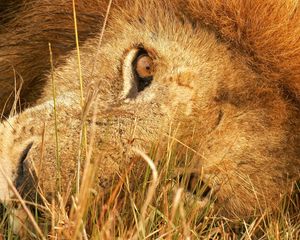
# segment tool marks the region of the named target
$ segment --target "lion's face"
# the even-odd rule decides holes
[[[223,208],[223,213],[228,215],[249,216],[256,209],[276,204],[299,170],[299,111],[293,102],[285,96],[286,93],[268,81],[243,58],[241,54],[203,25],[191,21],[168,2],[153,3],[144,2],[140,4],[128,4],[121,9],[114,9],[111,13],[103,38],[99,37],[90,39],[81,47],[82,70],[87,100],[92,100],[92,104],[97,103],[98,112],[96,125],[99,129],[97,151],[105,151],[106,158],[113,161],[99,162],[103,170],[112,166],[102,167],[101,163],[108,165],[112,162],[120,166],[124,165],[124,152],[133,153],[129,150],[133,144],[146,150],[160,139],[174,139],[180,147],[194,154],[190,166],[196,176],[208,185],[212,192],[217,198],[216,205]],[[53,77],[57,82],[57,96],[71,92],[74,99],[79,99],[78,69],[77,55],[75,51],[70,53],[65,64],[55,69]],[[69,161],[73,147],[78,147],[76,135],[79,131],[81,121],[72,121],[72,117],[79,120],[80,114],[67,104],[60,107],[72,113],[67,119],[61,118],[60,124],[69,134],[64,133],[65,138],[61,140],[68,148],[62,150],[62,157]],[[52,99],[51,80],[45,88],[41,101]],[[103,137],[103,128],[107,128],[110,136],[107,141]],[[38,158],[40,150],[33,147],[32,156]],[[45,159],[50,159],[55,151],[47,151]],[[54,142],[53,134],[44,138]],[[74,157],[78,153],[74,150]]]
[[[112,113],[110,117],[130,120],[120,124],[122,145],[132,142],[129,138],[135,138],[133,143],[146,149],[152,143],[156,143],[163,135],[167,140],[170,128],[176,129],[173,138],[184,148],[190,149],[195,155],[190,166],[195,172],[210,188],[217,198],[217,205],[226,209],[226,214],[232,215],[247,216],[256,208],[272,205],[279,200],[280,194],[286,190],[287,185],[298,170],[290,168],[293,162],[297,162],[298,137],[293,134],[299,124],[295,117],[297,113],[284,99],[280,91],[270,84],[266,84],[261,76],[253,71],[247,64],[211,31],[197,25],[193,25],[186,19],[178,19],[171,6],[167,15],[158,7],[141,15],[140,11],[129,7],[128,11],[114,11],[97,55],[94,50],[98,45],[98,39],[87,42],[82,53],[86,85],[94,90],[97,88],[99,105]],[[75,55],[68,64],[57,71],[57,78],[63,78],[63,82],[72,82],[73,89],[75,73],[70,73],[70,69],[76,69],[77,64]],[[134,136],[129,121],[136,125]],[[122,162],[121,158],[113,161]]]

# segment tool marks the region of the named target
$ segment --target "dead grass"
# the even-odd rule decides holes
[[[200,197],[203,192],[203,186],[196,184],[196,191],[192,193],[187,190],[190,175],[188,165],[183,169],[178,169],[184,153],[187,162],[192,156],[189,152],[183,153],[178,151],[176,144],[170,148],[158,159],[157,147],[159,143],[151,149],[149,156],[138,150],[136,151],[140,158],[135,159],[122,176],[116,177],[114,186],[109,189],[104,193],[97,193],[91,188],[92,183],[81,183],[81,198],[72,197],[73,203],[71,208],[65,205],[66,199],[62,199],[59,194],[52,203],[48,203],[43,207],[38,204],[26,204],[30,208],[34,219],[39,226],[44,237],[48,239],[299,239],[300,228],[299,201],[299,186],[295,185],[295,191],[284,199],[280,208],[272,213],[261,210],[263,214],[246,222],[242,220],[232,221],[218,217],[214,211],[213,197],[206,203],[199,201]],[[4,218],[0,224],[0,230],[6,239],[16,239],[12,231],[12,226],[8,220],[9,209],[5,209],[3,214]],[[20,239],[42,239],[41,235],[32,227],[32,222],[27,222],[25,235]],[[142,161],[139,166],[136,170],[137,161]]]

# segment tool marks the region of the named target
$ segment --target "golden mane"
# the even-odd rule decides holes
[[[250,0],[246,1],[240,0],[229,0],[225,1],[221,0],[189,0],[188,3],[183,3],[180,7],[184,8],[187,15],[191,17],[194,21],[203,23],[214,29],[221,38],[229,43],[240,52],[251,67],[260,74],[280,87],[284,86],[284,90],[294,96],[289,96],[299,101],[300,95],[300,3],[296,0],[285,1],[271,0]]]

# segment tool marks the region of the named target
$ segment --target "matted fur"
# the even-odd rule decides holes
[[[195,154],[190,166],[213,190],[217,198],[216,205],[222,215],[247,218],[262,209],[276,207],[282,196],[299,176],[300,160],[300,124],[299,95],[300,57],[299,24],[300,14],[298,1],[200,1],[154,1],[114,1],[100,50],[98,42],[108,1],[78,1],[77,10],[85,95],[91,104],[99,107],[95,129],[96,135],[94,158],[101,153],[98,175],[101,187],[107,187],[104,182],[127,165],[134,154],[131,150],[132,145],[148,150],[150,145],[167,136],[171,125],[176,127],[175,139],[184,144],[178,149],[192,149]],[[51,102],[52,94],[48,41],[52,44],[55,66],[53,76],[57,83],[58,105],[58,126],[61,144],[63,191],[74,177],[81,126],[81,114],[79,104],[78,62],[74,42],[74,34],[71,1],[49,0],[27,2],[11,14],[9,10],[0,31],[0,49],[0,102],[2,107],[7,101],[7,97],[14,89],[15,78],[24,80],[20,101],[34,105],[39,104],[10,119],[1,125],[0,132],[2,139],[0,153],[2,163],[11,163],[6,172],[15,180],[19,157],[29,144],[34,143],[29,155],[35,163],[43,164],[37,176],[46,193],[51,191],[55,177],[55,146],[53,114]],[[143,47],[155,57],[155,72],[152,84],[132,99],[124,99],[122,93],[124,84],[122,64],[129,50],[138,47]],[[87,121],[91,125],[92,119],[88,104],[86,111]],[[43,161],[39,161],[42,147],[45,151]],[[132,136],[132,124],[137,125]]]

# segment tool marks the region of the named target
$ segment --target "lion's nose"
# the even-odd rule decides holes
[[[212,189],[211,188],[208,184],[204,182],[200,175],[196,173],[191,173],[186,176],[180,175],[179,179],[183,184],[188,192],[189,192],[198,197],[203,198],[207,198],[212,193]]]

